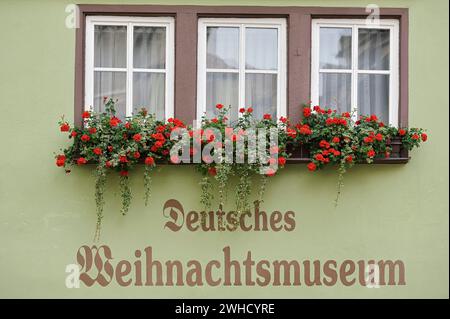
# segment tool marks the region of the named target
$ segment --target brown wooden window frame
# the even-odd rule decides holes
[[[75,64],[74,119],[76,125],[82,125],[81,113],[84,109],[85,53],[85,36],[86,16],[91,15],[152,16],[175,17],[175,72],[174,95],[174,115],[187,123],[192,123],[196,116],[197,98],[197,53],[198,19],[206,17],[261,18],[285,18],[287,22],[287,89],[286,93],[287,109],[287,115],[295,122],[301,119],[301,104],[310,101],[311,51],[311,33],[312,19],[321,18],[329,18],[362,19],[367,18],[369,14],[365,8],[347,7],[274,7],[252,6],[211,6],[177,5],[91,5],[79,4],[79,27],[76,31]],[[408,8],[380,8],[380,19],[399,19],[399,106],[398,113],[399,127],[408,127]],[[378,162],[405,162],[409,159],[407,151],[402,151],[398,159],[381,160]],[[303,162],[306,158],[297,160]]]

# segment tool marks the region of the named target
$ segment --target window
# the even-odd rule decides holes
[[[97,111],[103,111],[103,97],[107,96],[118,100],[116,113],[122,119],[143,107],[161,119],[173,116],[174,66],[174,18],[150,17],[89,16],[88,16],[86,20],[85,96],[85,108],[93,107]]]
[[[312,52],[311,95],[312,103],[336,109],[340,112],[353,111],[353,116],[376,114],[382,121],[398,126],[399,87],[398,73],[399,69],[399,41],[398,20],[381,19],[380,24],[375,26],[366,23],[366,20],[354,19],[314,19],[312,23]]]
[[[199,20],[198,49],[197,119],[201,118],[205,113],[208,118],[214,117],[217,111],[215,106],[218,102],[231,107],[229,117],[232,122],[239,117],[239,108],[253,107],[255,117],[262,118],[263,114],[268,113],[275,118],[286,115],[286,19],[261,19],[227,18],[222,19],[210,18],[203,18]]]

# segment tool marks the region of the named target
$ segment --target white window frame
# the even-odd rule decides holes
[[[368,23],[366,19],[312,19],[312,41],[311,64],[311,101],[314,106],[319,104],[319,78],[320,73],[347,73],[352,75],[351,86],[351,109],[353,112],[353,119],[355,120],[359,117],[357,108],[358,94],[357,86],[358,84],[358,74],[389,74],[389,124],[398,127],[399,98],[399,21],[394,19],[380,19],[377,25]],[[351,70],[333,69],[319,69],[320,47],[320,27],[325,27],[348,28],[352,29],[352,51]],[[389,70],[359,70],[358,65],[358,30],[363,28],[372,29],[386,29],[390,30],[390,43]]]
[[[252,107],[245,104],[245,75],[253,73],[277,74],[277,118],[287,115],[286,98],[287,92],[286,88],[287,76],[287,56],[286,19],[280,18],[200,18],[198,21],[198,47],[197,98],[197,121],[199,121],[206,112],[206,76],[208,71],[239,73],[239,94],[238,105],[233,107],[241,108]],[[212,26],[217,27],[234,27],[239,28],[239,70],[219,69],[208,70],[206,66],[206,52],[207,48],[206,41],[206,34],[207,28]],[[256,28],[270,28],[278,30],[278,70],[245,70],[245,27]]]
[[[133,111],[133,72],[165,73],[165,119],[169,118],[174,116],[174,58],[175,53],[174,44],[174,24],[175,22],[173,17],[142,17],[120,16],[86,16],[85,53],[85,110],[89,110],[94,104],[94,71],[117,71],[126,72],[126,116],[131,116]],[[127,46],[126,59],[127,63],[125,68],[108,68],[94,67],[94,30],[96,25],[127,26]],[[135,26],[162,27],[166,28],[166,54],[165,69],[151,69],[133,68],[133,38]]]

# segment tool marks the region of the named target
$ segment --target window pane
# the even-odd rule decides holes
[[[379,74],[360,74],[358,78],[358,102],[359,114],[364,115],[376,114],[382,122],[388,123],[389,119],[389,75]]]
[[[164,112],[165,106],[165,73],[160,73],[135,72],[133,75],[133,114],[142,108],[146,108],[150,113],[155,114],[158,119],[163,120],[165,116]]]
[[[207,73],[206,94],[206,114],[208,118],[212,118],[216,116],[217,112],[215,105],[220,103],[228,107],[231,105],[231,111],[228,117],[232,121],[236,120],[238,115],[238,98],[239,90],[238,88],[239,78],[237,73]]]
[[[322,107],[336,109],[339,113],[344,112],[351,112],[351,74],[339,73],[321,73],[319,80],[319,103]]]
[[[366,70],[389,70],[390,39],[390,30],[360,28],[358,32],[358,59],[359,69]]]
[[[246,28],[245,46],[246,54],[246,68],[254,70],[276,70],[278,65],[278,33],[277,29],[259,28]]]
[[[351,56],[352,28],[336,28],[320,27],[320,43],[319,47],[320,55],[320,69],[351,69]]]
[[[94,33],[94,67],[107,67],[126,68],[126,51],[127,31],[126,26],[112,26],[96,25]]]
[[[239,28],[227,27],[207,27],[207,68],[226,69],[235,69],[239,68]]]
[[[164,27],[154,27],[134,26],[133,54],[134,68],[159,69],[165,69],[166,47],[166,31]]]
[[[276,111],[277,111],[277,74],[246,74],[246,97],[245,99],[246,107],[252,107],[254,110],[254,116],[257,118],[262,118],[265,113],[271,114],[273,118],[277,117]]]
[[[96,71],[94,74],[94,110],[97,112],[103,112],[104,108],[103,97],[111,98],[115,100],[117,99],[116,108],[116,114],[119,118],[124,119],[126,115],[126,72],[103,72]]]

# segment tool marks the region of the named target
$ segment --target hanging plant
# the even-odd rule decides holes
[[[206,210],[211,209],[212,197],[209,177],[214,177],[218,191],[218,208],[223,209],[227,195],[226,188],[231,176],[238,176],[238,184],[235,191],[236,205],[235,209],[238,214],[250,211],[250,198],[252,190],[252,175],[261,174],[262,167],[268,167],[263,176],[272,176],[276,174],[278,167],[283,167],[289,155],[285,152],[288,139],[286,131],[287,118],[281,118],[278,124],[270,114],[265,114],[262,120],[256,120],[253,116],[253,108],[239,109],[240,117],[232,123],[228,118],[230,107],[226,108],[221,104],[216,104],[217,116],[211,119],[203,117],[199,134],[193,132],[189,135],[194,137],[200,135],[202,147],[207,144],[215,144],[216,148],[210,154],[202,156],[202,163],[198,165],[198,170],[203,173],[201,202]],[[266,132],[263,139],[265,145],[256,147],[250,145],[249,134],[255,133],[254,143],[260,143],[256,138],[256,133]],[[216,141],[213,132],[218,132],[220,137],[225,137],[225,144],[229,143],[233,153],[226,155],[226,149],[227,145],[223,145],[222,141]],[[277,141],[276,146],[271,147],[271,130],[276,133]],[[259,193],[261,199],[268,180],[264,177]],[[277,162],[275,169],[270,167],[274,157]],[[212,157],[219,159],[219,163],[211,161]],[[258,155],[258,150],[263,152],[265,156]],[[251,156],[254,161],[248,161]]]
[[[409,150],[420,145],[420,142],[427,140],[427,136],[423,129],[413,128],[409,129],[397,128],[384,123],[378,119],[376,115],[360,116],[359,120],[353,121],[352,113],[346,112],[340,114],[330,109],[322,109],[319,105],[312,108],[308,106],[303,109],[303,119],[295,126],[296,132],[296,144],[307,144],[311,155],[311,161],[307,166],[310,171],[315,171],[324,167],[334,165],[338,167],[338,178],[337,193],[335,204],[337,205],[343,184],[343,177],[346,171],[358,162],[373,163],[376,158],[389,158],[392,150],[390,141],[397,137],[401,138],[403,146]]]
[[[235,189],[235,209],[238,214],[250,211],[253,176],[260,175],[260,180],[257,201],[262,202],[267,183],[284,166],[291,155],[287,150],[287,144],[307,146],[310,152],[311,160],[306,167],[313,172],[328,166],[336,166],[339,174],[336,200],[337,204],[343,183],[343,177],[346,171],[358,162],[373,163],[375,159],[389,157],[392,151],[393,140],[400,140],[403,147],[410,150],[426,141],[428,137],[422,128],[397,128],[383,123],[374,115],[360,117],[356,122],[348,111],[342,114],[316,106],[303,108],[303,119],[295,125],[286,118],[275,119],[269,114],[264,114],[262,119],[254,119],[252,108],[240,109],[238,120],[229,121],[230,108],[220,104],[216,105],[217,117],[209,119],[203,116],[200,129],[192,129],[176,118],[170,118],[165,121],[158,120],[144,109],[123,121],[116,116],[114,99],[104,98],[104,112],[85,111],[82,115],[83,123],[82,127],[73,127],[63,118],[59,121],[60,131],[68,134],[72,144],[55,156],[57,166],[65,168],[66,174],[71,172],[69,165],[84,166],[91,163],[96,165],[95,174],[95,198],[97,217],[95,240],[99,240],[105,202],[104,196],[108,173],[115,172],[119,174],[119,186],[122,203],[121,211],[124,215],[128,212],[133,197],[128,176],[136,164],[144,163],[144,201],[147,206],[151,192],[151,175],[157,163],[179,163],[178,156],[170,153],[177,140],[171,140],[171,132],[184,128],[189,144],[189,159],[196,157],[200,160],[194,164],[203,175],[200,182],[201,192],[200,201],[204,208],[204,218],[217,199],[218,210],[224,209],[227,198],[227,189],[232,176],[237,177],[238,183]],[[207,147],[210,152],[203,152]]]
[[[165,123],[157,120],[144,109],[123,121],[116,117],[115,106],[115,100],[104,98],[105,111],[101,113],[86,111],[82,114],[83,126],[71,128],[63,117],[59,124],[61,132],[66,132],[73,143],[56,156],[56,165],[65,168],[69,172],[68,166],[72,165],[83,166],[89,163],[93,163],[97,165],[96,171],[95,198],[97,210],[97,225],[94,239],[99,239],[105,201],[104,196],[107,174],[111,171],[119,172],[119,185],[122,202],[121,212],[125,215],[128,211],[132,200],[132,193],[129,182],[129,173],[135,164],[144,162],[145,166],[144,180],[145,194],[144,200],[147,205],[150,194],[151,177],[150,173],[155,166],[157,160],[168,161],[169,150],[173,143],[169,139],[171,131],[176,127],[185,127],[183,123],[176,119],[170,119]]]

